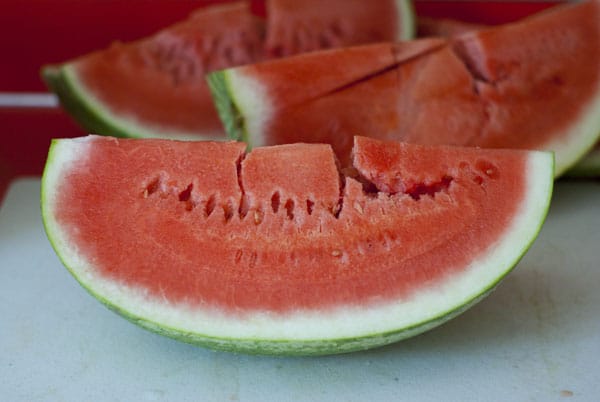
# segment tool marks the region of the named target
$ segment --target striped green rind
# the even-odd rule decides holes
[[[416,15],[414,9],[412,0],[396,0],[397,9],[399,14],[400,26],[400,31],[398,34],[398,39],[403,40],[409,40],[415,38],[416,34]]]
[[[65,110],[88,132],[101,135],[125,138],[164,138],[186,140],[218,140],[223,139],[217,133],[201,132],[188,132],[180,131],[169,126],[160,127],[141,118],[126,116],[110,110],[109,106],[96,98],[93,92],[88,89],[81,83],[77,68],[73,63],[68,63],[58,66],[47,66],[42,69],[42,76],[50,90],[56,94]]]
[[[325,339],[261,339],[240,333],[229,336],[212,336],[196,331],[189,331],[159,322],[150,315],[144,316],[120,305],[101,294],[102,287],[98,288],[96,283],[88,281],[75,264],[69,249],[72,245],[65,245],[53,216],[52,205],[52,195],[56,190],[56,174],[61,172],[62,159],[56,157],[57,141],[53,141],[42,179],[41,198],[41,207],[44,226],[50,241],[62,262],[79,283],[93,296],[112,310],[137,325],[154,332],[180,341],[219,350],[251,354],[297,356],[323,355],[345,353],[383,346],[418,334],[433,328],[460,314],[489,294],[514,267],[527,251],[537,236],[547,214],[551,198],[553,182],[553,169],[548,167],[554,163],[544,162],[545,166],[531,180],[536,180],[543,190],[535,199],[530,199],[528,213],[532,213],[532,205],[535,215],[533,219],[529,215],[526,222],[521,223],[517,230],[524,230],[527,234],[526,241],[511,245],[510,249],[515,251],[509,259],[497,260],[498,270],[494,280],[481,286],[477,291],[457,305],[448,305],[446,309],[432,317],[393,330],[341,337],[330,336]],[[329,320],[324,316],[320,325],[327,326]]]
[[[86,101],[87,97],[74,87],[74,83],[70,80],[65,72],[64,66],[47,66],[42,69],[42,77],[49,89],[57,95],[61,104],[68,113],[86,130],[93,133],[119,137],[135,137],[134,134],[120,128],[112,121]]]
[[[249,138],[244,123],[244,118],[239,109],[229,85],[228,80],[229,70],[221,70],[207,74],[206,79],[210,90],[213,97],[213,101],[226,132],[229,138],[236,141],[248,142]]]

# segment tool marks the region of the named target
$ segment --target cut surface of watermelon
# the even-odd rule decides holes
[[[247,154],[242,143],[120,139],[92,136],[74,139],[53,141],[42,181],[42,213],[47,234],[61,260],[76,278],[95,297],[136,324],[168,336],[217,349],[254,353],[301,355],[340,353],[383,345],[423,332],[448,320],[485,296],[513,267],[535,239],[545,217],[552,192],[553,156],[544,152],[421,146],[356,137],[352,169],[340,170],[328,144],[296,144],[258,148]]]
[[[391,38],[405,39],[414,37],[415,28],[411,1],[401,0],[389,1],[337,0],[324,2],[320,0],[267,0],[267,13],[268,17],[265,49],[269,57],[288,56],[323,49],[344,47],[354,45],[387,41]]]
[[[409,0],[388,0],[371,3],[360,1],[335,0],[326,2],[313,2],[312,7],[295,8],[289,1],[276,0],[267,3],[267,19],[253,15],[249,2],[237,1],[203,8],[192,14],[190,18],[164,29],[153,36],[129,43],[114,42],[109,48],[91,53],[60,65],[44,67],[42,74],[50,89],[58,95],[63,106],[88,130],[100,134],[130,137],[163,137],[185,139],[225,139],[225,134],[212,101],[204,76],[207,72],[263,60],[275,56],[267,49],[285,26],[289,42],[276,44],[283,55],[302,51],[388,40],[402,39],[413,31],[411,23],[413,15]],[[297,45],[299,39],[314,37],[310,44]],[[354,30],[363,29],[359,35]]]
[[[351,82],[328,71],[327,67],[335,63],[331,51],[319,66],[319,52],[293,58],[294,62],[272,61],[220,71],[208,76],[222,120],[233,138],[246,140],[253,146],[295,142],[323,142],[331,144],[342,163],[348,163],[354,134],[426,144],[441,144],[548,150],[556,153],[556,175],[562,174],[592,147],[600,134],[600,1],[590,1],[573,5],[560,6],[519,22],[463,34],[436,46],[413,57],[401,59],[385,70],[376,70]],[[291,77],[296,69],[308,76],[307,65],[320,73],[319,81],[334,89],[314,99],[308,85],[294,87],[294,95],[284,94],[289,85],[276,78],[286,74]],[[400,44],[405,50],[425,42],[417,41]],[[361,61],[358,56],[354,62],[339,58],[353,66]]]
[[[234,2],[201,9],[187,19],[157,33],[151,37],[128,43],[115,42],[108,49],[97,51],[61,65],[46,67],[43,71],[43,75],[50,88],[59,95],[62,104],[84,127],[93,132],[109,135],[139,137],[162,137],[193,138],[201,135],[208,138],[222,137],[222,129],[211,101],[206,95],[208,91],[204,77],[205,72],[258,60],[262,57],[261,45],[264,33],[264,22],[251,14],[248,2]]]

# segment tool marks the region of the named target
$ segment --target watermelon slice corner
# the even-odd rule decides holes
[[[105,305],[142,327],[179,340],[221,350],[249,353],[284,355],[317,355],[349,352],[385,345],[426,331],[454,317],[484,297],[507,275],[533,243],[546,217],[553,186],[553,154],[539,151],[489,150],[441,146],[435,147],[383,141],[362,137],[355,138],[352,170],[340,171],[330,146],[321,144],[290,144],[245,151],[245,145],[237,142],[196,142],[90,136],[53,141],[42,180],[42,214],[47,234],[59,258],[81,285]]]

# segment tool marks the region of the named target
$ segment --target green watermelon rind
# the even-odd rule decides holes
[[[400,27],[400,31],[398,34],[398,38],[401,40],[408,40],[413,39],[416,35],[416,15],[414,9],[412,0],[396,0],[396,4],[399,16],[399,19],[401,23]]]
[[[51,91],[57,95],[63,107],[82,127],[92,133],[123,138],[168,138],[184,140],[210,140],[221,139],[217,134],[175,131],[166,127],[153,127],[136,121],[134,117],[129,118],[115,115],[80,82],[76,65],[72,63],[67,63],[59,66],[47,66],[42,69],[42,77]]]
[[[246,142],[249,148],[266,145],[260,135],[268,124],[272,111],[276,109],[276,105],[270,98],[267,89],[257,80],[244,74],[239,67],[213,72],[207,76],[212,95],[217,107],[220,119],[223,123],[229,138]],[[586,104],[577,120],[571,125],[562,131],[560,135],[547,142],[540,151],[554,152],[556,156],[555,169],[555,179],[568,172],[567,176],[579,176],[594,177],[600,169],[598,159],[590,159],[581,166],[576,165],[591,153],[600,136],[600,80],[597,84],[596,95]]]
[[[268,122],[275,107],[270,101],[268,93],[257,80],[244,76],[243,67],[216,71],[206,75],[206,79],[218,113],[228,138],[237,141],[245,142],[250,148],[266,145],[264,140],[260,136],[262,129]]]
[[[233,96],[229,96],[232,92],[227,79],[228,70],[220,70],[206,75],[207,83],[213,97],[213,101],[229,138],[237,141],[248,142],[248,135],[244,123],[243,115],[241,114]]]
[[[66,76],[64,66],[47,66],[42,69],[42,77],[51,91],[55,93],[64,109],[87,131],[95,133],[119,137],[127,137],[131,135],[119,128],[109,119],[104,119],[103,114],[86,101],[86,96],[79,95],[79,91],[74,90],[72,82]]]
[[[507,250],[512,255],[508,258],[498,258],[498,262],[503,268],[494,271],[495,279],[454,305],[438,313],[412,325],[388,331],[362,334],[358,336],[321,339],[272,339],[214,336],[191,331],[164,324],[120,306],[96,289],[93,283],[87,282],[84,272],[78,271],[76,264],[78,255],[69,255],[69,246],[65,244],[60,229],[52,214],[52,202],[49,198],[64,167],[61,160],[56,161],[56,141],[53,140],[42,180],[41,193],[41,204],[43,221],[49,240],[63,264],[84,289],[110,309],[137,325],[164,336],[188,343],[206,347],[217,350],[250,354],[300,356],[335,354],[358,351],[382,346],[414,336],[438,326],[463,312],[493,291],[503,278],[514,268],[534,242],[548,213],[553,185],[553,158],[547,158],[543,161],[539,157],[533,177],[528,177],[529,182],[535,185],[533,198],[526,194],[525,211],[520,213],[527,218],[518,224],[515,233],[524,241],[512,245],[510,233],[502,239],[508,242],[502,246],[499,256]],[[327,320],[323,320],[322,324],[327,325]]]

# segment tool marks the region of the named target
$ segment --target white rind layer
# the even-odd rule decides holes
[[[264,135],[272,117],[276,111],[275,105],[273,105],[267,89],[260,81],[243,73],[243,68],[235,68],[223,71],[223,77],[227,90],[236,109],[241,112],[243,119],[242,136],[241,140],[247,142],[249,147],[258,147],[267,145]]]
[[[158,298],[151,297],[142,290],[129,287],[106,279],[100,275],[84,255],[79,254],[68,235],[54,215],[55,208],[53,195],[58,192],[74,161],[86,158],[87,139],[54,141],[42,182],[42,210],[47,233],[63,263],[84,287],[104,303],[138,324],[150,329],[188,342],[209,343],[213,347],[263,353],[302,353],[304,344],[307,352],[323,353],[323,347],[333,353],[382,345],[414,335],[438,325],[464,310],[484,296],[512,269],[533,242],[544,220],[549,205],[553,182],[553,158],[551,153],[531,152],[526,169],[527,180],[525,197],[518,212],[503,235],[490,249],[462,271],[440,285],[415,292],[410,300],[394,300],[381,304],[341,307],[328,311],[296,311],[284,314],[266,312],[253,312],[237,316],[228,315],[216,310],[197,309],[181,304],[172,304]]]
[[[594,146],[598,140],[600,132],[600,78],[596,83],[596,87],[594,91],[595,97],[586,106],[581,113],[580,117],[577,122],[565,130],[564,134],[546,143],[546,149],[555,151],[556,165],[555,176],[559,178],[568,168],[572,167],[588,153]]]
[[[127,133],[127,137],[138,138],[165,138],[181,140],[221,140],[225,137],[219,132],[208,132],[203,133],[175,130],[171,127],[150,126],[146,124],[133,115],[128,117],[116,115],[101,101],[94,95],[93,91],[89,91],[79,78],[75,64],[66,64],[61,69],[65,81],[75,98],[91,113],[105,124],[113,127],[118,131],[122,133]]]

